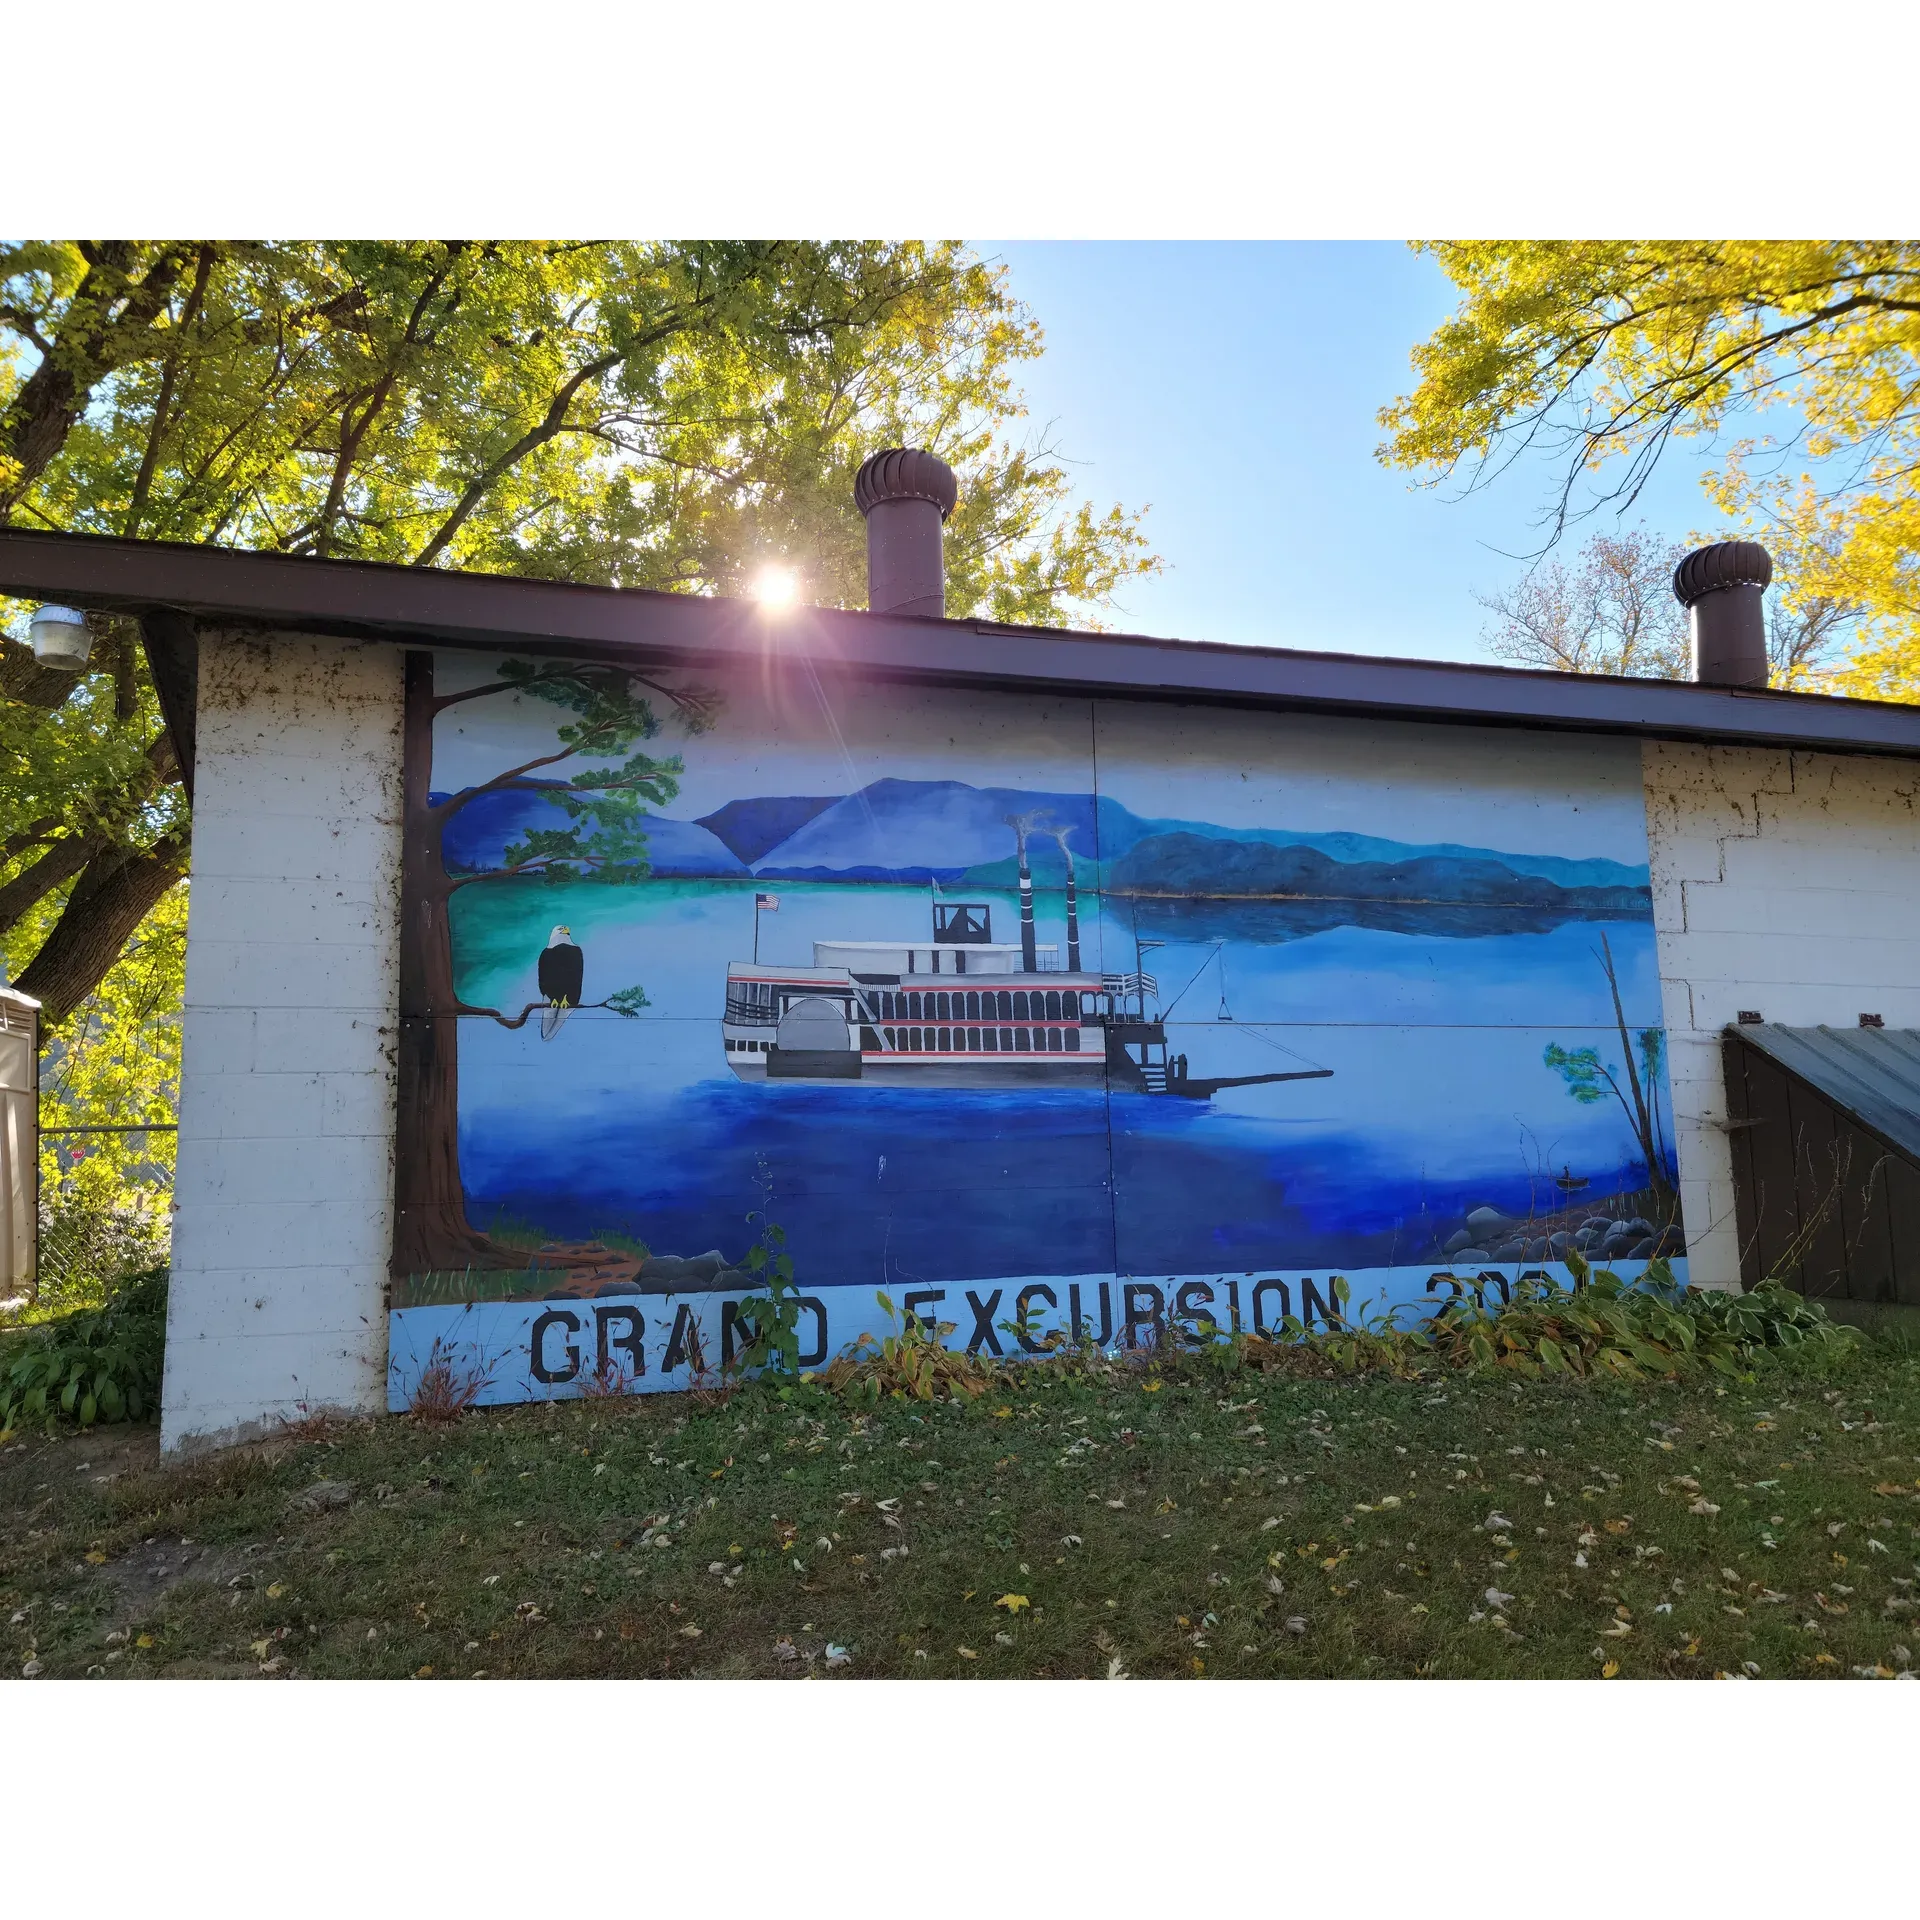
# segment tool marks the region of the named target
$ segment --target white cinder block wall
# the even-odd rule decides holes
[[[1651,742],[1642,749],[1653,891],[1691,1277],[1698,1285],[1738,1290],[1740,1278],[1721,1054],[1722,1031],[1745,1009],[1779,1025],[1855,1027],[1861,1013],[1879,1013],[1889,1027],[1920,1027],[1920,765],[1910,760]]]
[[[387,1263],[391,1239],[401,800],[402,660],[399,648],[318,637],[235,632],[202,634],[184,1065],[162,1448],[244,1435],[321,1408],[372,1412],[385,1403]],[[1720,1054],[1721,1030],[1745,1008],[1781,1024],[1850,1026],[1872,1011],[1892,1026],[1920,1026],[1920,763],[1651,741],[1642,749],[1653,887],[1684,1207],[1695,1283],[1737,1289],[1740,1280]]]
[[[387,1263],[391,1236],[401,800],[402,663],[398,648],[316,637],[235,632],[202,634],[182,1088],[162,1447],[245,1435],[322,1408],[370,1411],[384,1405]]]

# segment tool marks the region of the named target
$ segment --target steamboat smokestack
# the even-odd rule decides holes
[[[1006,822],[1015,829],[1018,850],[1017,873],[1020,913],[1022,973],[1032,974],[1038,970],[1033,885],[1028,853],[1028,838],[1031,816],[1006,816]]]
[[[1679,564],[1672,579],[1675,595],[1690,612],[1692,677],[1698,683],[1730,687],[1765,687],[1768,683],[1768,656],[1762,596],[1772,577],[1770,555],[1757,542],[1721,542],[1689,553]]]
[[[957,481],[952,469],[937,457],[921,449],[895,447],[872,455],[858,471],[853,494],[867,524],[869,571],[869,611],[939,618],[944,616],[944,574],[941,530],[957,502]]]
[[[1066,864],[1066,882],[1065,905],[1067,936],[1067,969],[1076,973],[1081,970],[1081,956],[1077,910],[1076,884],[1073,859],[1068,842],[1071,826],[1053,830]]]

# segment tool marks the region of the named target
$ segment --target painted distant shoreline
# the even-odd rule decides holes
[[[1361,834],[1225,828],[1201,822],[1143,819],[1108,798],[889,778],[846,796],[769,796],[735,800],[697,820],[647,816],[648,861],[656,877],[877,883],[1008,888],[1017,880],[1005,822],[1014,813],[1048,822],[1029,847],[1036,887],[1063,886],[1070,847],[1076,881],[1084,890],[1138,898],[1365,903],[1361,924],[1390,925],[1427,907],[1519,910],[1552,919],[1642,917],[1652,910],[1647,869],[1608,859],[1516,854],[1452,843],[1414,845]],[[528,781],[465,807],[447,833],[448,864],[461,872],[499,871],[519,837],[566,822],[552,796],[563,783]],[[924,849],[938,845],[946,857],[929,862]],[[1340,919],[1308,915],[1329,926]]]

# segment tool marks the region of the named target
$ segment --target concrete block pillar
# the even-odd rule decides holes
[[[1690,1277],[1698,1286],[1739,1290],[1741,1271],[1721,1048],[1724,1029],[1745,1011],[1782,1025],[1855,1027],[1863,1013],[1879,1016],[1888,1027],[1920,1027],[1920,770],[1912,760],[1650,741],[1642,751],[1652,883]]]
[[[399,648],[314,636],[209,631],[201,639],[182,1085],[162,1449],[259,1434],[323,1408],[370,1413],[385,1404],[387,1262],[391,1237],[400,860],[402,673]]]

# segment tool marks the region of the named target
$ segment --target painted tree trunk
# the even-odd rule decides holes
[[[458,999],[454,977],[450,908],[453,887],[442,861],[440,828],[429,799],[435,702],[432,655],[409,652],[405,670],[404,805],[396,1156],[396,1218],[392,1270],[396,1277],[428,1271],[503,1264],[499,1250],[467,1220],[460,1168],[458,1133]]]
[[[1648,1100],[1648,1091],[1654,1091],[1652,1071],[1648,1072],[1649,1087],[1644,1089],[1623,1007],[1609,941],[1603,932],[1601,936],[1602,960],[1611,995],[1632,1101],[1627,1116],[1639,1143],[1648,1168],[1649,1184],[1659,1204],[1670,1209],[1672,1189]]]

